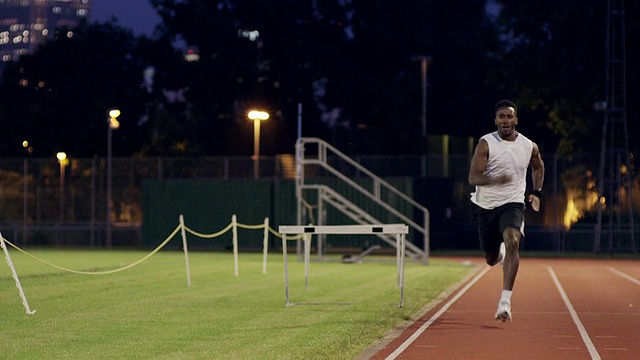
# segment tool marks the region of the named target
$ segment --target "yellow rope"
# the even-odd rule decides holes
[[[217,237],[225,233],[231,229],[233,225],[231,222],[228,226],[216,233],[210,234],[204,234],[193,230],[185,225],[185,230],[190,233],[196,236],[204,238],[212,238]]]
[[[3,237],[4,241],[17,251],[37,261],[56,269],[72,273],[84,275],[103,275],[117,273],[134,267],[140,264],[155,254],[165,246],[180,230],[180,226],[179,224],[166,239],[151,252],[139,260],[133,263],[120,268],[106,271],[83,271],[71,269],[56,265],[45,260],[39,258],[27,252],[9,241]],[[203,238],[214,238],[222,235],[227,232],[234,226],[232,222],[223,229],[215,233],[209,234],[200,233],[184,225],[185,230],[191,234]],[[246,229],[257,229],[264,228],[265,224],[250,225],[237,223],[237,226]],[[284,238],[287,240],[294,240],[301,239],[305,236],[302,234],[301,234]],[[283,236],[274,229],[269,226],[268,231],[275,236],[280,238]]]
[[[133,263],[120,268],[106,271],[99,271],[95,272],[74,270],[63,267],[56,265],[32,255],[5,239],[3,240],[7,243],[12,247],[23,254],[31,258],[44,264],[60,270],[83,275],[102,275],[111,274],[126,270],[138,265],[149,258],[156,253],[163,247],[177,234],[180,229],[180,226],[177,226],[175,230],[157,247],[151,252],[139,260]]]
[[[264,228],[264,223],[262,224],[253,225],[249,225],[245,224],[237,223],[237,226],[241,228],[248,229],[257,229]]]

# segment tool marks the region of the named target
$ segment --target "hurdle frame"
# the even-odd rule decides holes
[[[320,225],[316,226],[312,225],[303,226],[299,225],[285,225],[279,226],[279,232],[282,236],[283,257],[284,267],[285,299],[285,306],[290,306],[289,295],[288,272],[288,254],[287,235],[304,235],[304,257],[305,279],[305,290],[308,290],[309,261],[312,236],[314,234],[322,234],[333,235],[344,234],[357,235],[396,234],[396,252],[397,262],[398,284],[400,295],[399,307],[404,307],[404,264],[406,236],[409,232],[408,225],[404,224],[371,224],[369,225]]]

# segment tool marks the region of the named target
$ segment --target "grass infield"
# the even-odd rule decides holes
[[[2,343],[1,359],[353,359],[391,330],[420,314],[428,303],[472,272],[473,268],[451,261],[432,259],[428,267],[408,260],[405,269],[405,305],[400,309],[395,258],[370,256],[361,265],[327,261],[310,263],[308,292],[304,287],[304,264],[289,254],[289,285],[291,306],[286,308],[282,253],[270,253],[266,273],[262,274],[262,253],[243,253],[239,254],[239,276],[234,276],[234,262],[232,253],[189,252],[192,286],[188,286],[184,255],[181,251],[161,251],[134,268],[108,275],[82,275],[56,269],[11,249],[10,253],[31,309],[38,312],[27,316],[6,261],[0,263],[0,332]],[[107,271],[128,265],[149,254],[141,251],[69,250],[26,249],[30,254],[64,268],[86,271]]]

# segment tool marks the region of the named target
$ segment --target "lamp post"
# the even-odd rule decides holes
[[[109,111],[108,126],[107,153],[107,198],[106,231],[106,245],[109,249],[112,245],[112,212],[113,208],[112,189],[112,131],[119,128],[119,123],[117,118],[122,113],[117,109],[113,109]]]
[[[254,178],[257,179],[259,178],[259,156],[260,152],[259,147],[260,139],[260,122],[268,119],[270,115],[266,112],[257,110],[253,110],[248,113],[248,118],[254,122],[254,153],[253,157],[254,163]]]
[[[65,203],[64,191],[65,187],[65,167],[68,163],[67,153],[63,152],[57,152],[56,156],[60,165],[60,208],[59,212],[60,212],[59,216],[60,222],[64,221]]]
[[[417,55],[412,57],[412,60],[416,61],[420,61],[421,65],[422,96],[421,123],[422,127],[421,132],[423,138],[427,138],[427,117],[426,113],[427,107],[427,70],[432,61],[432,57],[423,55]]]

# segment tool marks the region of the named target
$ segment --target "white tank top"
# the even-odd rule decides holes
[[[482,208],[487,209],[492,209],[507,203],[520,203],[524,204],[525,200],[526,182],[526,176],[532,155],[533,147],[533,142],[518,132],[515,141],[506,141],[500,138],[497,131],[483,136],[480,139],[487,141],[489,152],[487,168],[484,174],[492,178],[495,178],[505,174],[511,175],[511,182],[500,185],[488,185],[476,186],[475,192],[471,193],[471,201]]]

